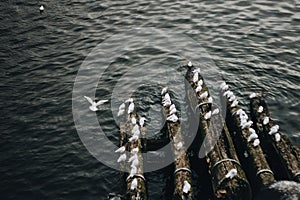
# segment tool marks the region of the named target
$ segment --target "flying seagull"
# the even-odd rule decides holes
[[[83,97],[87,99],[87,100],[91,105],[89,108],[90,110],[96,112],[94,111],[100,110],[96,107],[99,106],[105,103],[106,102],[108,102],[108,100],[101,100],[97,102],[93,101],[90,97],[85,96]]]

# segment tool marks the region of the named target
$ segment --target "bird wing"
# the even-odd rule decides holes
[[[92,104],[94,103],[92,99],[90,97],[84,96],[84,98],[86,98],[89,103]]]
[[[106,102],[108,102],[108,100],[101,100],[97,102],[96,105],[97,106],[104,104]]]

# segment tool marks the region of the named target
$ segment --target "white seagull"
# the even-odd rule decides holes
[[[191,186],[189,182],[185,180],[184,183],[183,187],[183,191],[185,194],[189,193],[189,192],[191,188]]]
[[[132,167],[138,167],[139,161],[137,158],[133,160],[131,166]]]
[[[253,143],[253,146],[256,147],[260,144],[260,140],[259,139],[255,139]]]
[[[249,142],[251,142],[258,138],[258,135],[256,133],[252,133],[252,135],[251,133],[247,140]]]
[[[212,112],[210,111],[208,112],[204,115],[205,120],[207,120],[211,118],[212,114]]]
[[[220,89],[223,91],[225,91],[229,89],[229,86],[227,84],[225,85]]]
[[[201,93],[199,97],[201,100],[207,98],[208,96],[208,92],[206,91],[202,93],[202,95]]]
[[[266,125],[269,123],[269,117],[266,116],[263,120],[263,124]]]
[[[199,78],[199,73],[197,72],[195,72],[193,76],[193,81],[194,83],[198,82]]]
[[[256,134],[256,132],[253,128],[249,128],[250,133],[252,134]]]
[[[141,117],[139,120],[139,123],[141,127],[143,127],[145,122],[146,121],[147,121],[145,117]]]
[[[200,92],[202,90],[202,86],[200,85],[199,84],[195,90],[196,92]]]
[[[100,110],[96,107],[99,106],[105,103],[106,102],[108,102],[108,100],[101,100],[97,102],[93,101],[90,97],[85,96],[83,97],[87,99],[87,100],[91,105],[89,108],[90,110],[96,112],[94,111]]]
[[[167,93],[168,87],[164,87],[161,92],[161,95],[165,95]]]
[[[39,8],[41,14],[42,14],[44,10],[44,6],[42,4]]]
[[[133,102],[133,98],[130,98],[126,100],[125,103],[132,103]]]
[[[258,113],[262,113],[264,109],[263,110],[263,106],[259,106],[258,111]]]
[[[177,111],[176,107],[172,109],[170,109],[169,114],[170,115],[175,114]]]
[[[229,102],[233,102],[232,101],[236,100],[236,96],[234,95],[233,95],[229,98]]]
[[[127,159],[125,158],[127,158],[125,153],[123,154],[121,154],[117,161],[118,163],[123,162]]]
[[[133,117],[131,119],[131,123],[134,125],[136,125],[137,120],[135,119],[137,118]]]
[[[197,84],[198,86],[202,86],[203,85],[203,81],[204,80],[200,79]]]
[[[131,190],[135,190],[137,187],[138,183],[137,178],[134,178],[131,184],[130,190],[131,188]]]
[[[140,135],[133,135],[133,136],[129,138],[129,142],[134,142],[138,140],[139,136]]]
[[[172,104],[169,109],[171,110],[177,107],[173,104]]]
[[[125,112],[125,103],[123,103],[119,106],[118,115],[117,113],[118,117],[124,114]]]
[[[176,144],[176,149],[179,151],[183,146],[183,144],[184,143],[180,142]]]
[[[278,132],[279,128],[279,125],[275,125],[271,127],[269,133],[267,134],[272,135],[273,135],[273,134]]]
[[[126,149],[125,146],[123,146],[121,147],[116,150],[115,149],[115,153],[124,153]]]
[[[133,166],[131,168],[129,177],[133,177],[137,172],[137,168]]]
[[[278,142],[280,141],[281,137],[279,133],[276,133],[275,136],[275,141]]]
[[[254,123],[251,121],[247,121],[249,122],[242,123],[241,126],[242,129],[248,128]]]
[[[239,103],[237,99],[235,99],[231,105],[231,107],[236,107],[238,104]]]
[[[137,154],[139,152],[139,148],[137,146],[135,149],[134,147],[131,151],[131,154]]]
[[[219,113],[219,109],[217,108],[212,111],[212,115],[215,115]]]
[[[188,67],[192,67],[193,65],[191,61],[188,62]]]
[[[209,96],[207,102],[209,103],[213,103],[213,99],[210,95],[210,98]]]
[[[255,93],[251,93],[253,94],[250,94],[249,98],[250,96],[250,100],[251,99],[256,97],[258,95]]]
[[[231,169],[225,176],[226,178],[230,178],[230,179],[234,178],[237,174],[237,169]]]
[[[129,105],[128,110],[128,114],[131,114],[134,110],[134,106],[135,106],[133,102],[132,101]]]
[[[128,162],[133,162],[133,160],[138,159],[138,158],[137,154],[133,154],[129,159]]]
[[[178,117],[174,114],[170,115],[168,118],[167,116],[167,121],[176,122],[178,121]]]

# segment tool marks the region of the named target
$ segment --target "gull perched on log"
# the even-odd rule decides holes
[[[253,145],[255,147],[256,147],[260,144],[260,140],[258,138],[254,140]]]
[[[168,89],[168,87],[164,87],[161,92],[161,95],[165,95],[167,93]]]
[[[137,158],[133,160],[131,166],[132,167],[138,167],[139,163],[139,160]]]
[[[275,125],[271,127],[269,133],[267,134],[272,135],[273,135],[273,134],[278,132],[279,128],[279,125]]]
[[[137,146],[135,149],[134,147],[131,151],[131,154],[137,154],[139,152],[139,148]]]
[[[176,122],[178,121],[178,117],[174,114],[170,115],[168,118],[167,116],[167,121]]]
[[[200,85],[199,84],[195,90],[196,92],[200,92],[202,90],[202,86]]]
[[[230,178],[230,179],[234,178],[237,174],[237,169],[231,169],[225,176],[225,178]]]
[[[129,177],[133,177],[137,172],[137,168],[133,166],[131,168]]]
[[[191,186],[189,182],[185,180],[184,183],[183,187],[183,191],[185,194],[189,193],[190,189],[191,191]]]
[[[249,142],[251,142],[258,138],[258,135],[255,133],[251,133],[247,140]]]
[[[118,163],[123,162],[127,159],[125,158],[127,158],[125,153],[124,153],[122,154],[121,154],[117,161]]]
[[[137,178],[134,178],[131,184],[130,190],[131,188],[131,190],[135,190],[137,187],[138,183]]]
[[[188,62],[188,67],[192,67],[193,65],[191,61]]]
[[[250,94],[249,98],[250,96],[250,100],[251,99],[256,97],[258,95],[255,93],[251,93],[253,94]]]
[[[219,109],[217,108],[212,111],[212,115],[220,114],[219,113]]]
[[[131,114],[134,110],[135,105],[134,104],[132,101],[129,105],[128,110],[128,114]]]
[[[204,115],[204,119],[207,120],[211,118],[212,114],[212,112],[210,111],[208,112]]]
[[[176,149],[179,150],[183,147],[183,143],[182,142],[178,142],[176,145]]]
[[[135,119],[137,118],[133,117],[131,119],[131,123],[134,125],[136,125],[137,120]]]
[[[145,117],[141,117],[139,120],[139,123],[141,127],[143,127],[145,122],[146,121],[147,121]]]
[[[198,82],[199,78],[199,73],[197,72],[195,72],[193,76],[193,81],[194,83]]]
[[[124,153],[126,149],[125,146],[122,146],[116,150],[115,149],[115,153]]]
[[[137,154],[133,154],[129,159],[128,162],[132,162],[133,160],[138,159],[138,158]]]
[[[241,126],[242,129],[248,128],[254,123],[251,121],[247,121],[249,122],[242,123]]]
[[[197,84],[198,86],[202,86],[203,85],[203,81],[204,80],[200,79]]]
[[[237,99],[235,99],[231,105],[231,107],[236,107],[238,104],[239,103]]]
[[[119,107],[118,113],[118,117],[124,114],[125,112],[125,103],[122,103]]]
[[[208,92],[206,91],[202,93],[202,95],[201,93],[199,97],[201,100],[207,98],[208,96]]]
[[[269,123],[269,117],[265,117],[263,120],[263,124],[265,125]]]
[[[96,107],[101,105],[108,101],[109,100],[101,100],[97,102],[93,101],[90,97],[85,96],[83,97],[87,99],[87,101],[92,105],[90,106],[89,107],[90,110],[96,112],[94,111],[100,110]]]
[[[258,113],[262,113],[263,111],[263,106],[259,106],[258,111]]]
[[[275,141],[278,142],[280,141],[281,137],[279,133],[276,133],[275,136]]]
[[[225,83],[227,82],[222,82],[220,85],[220,87],[221,91],[225,91],[229,89],[229,86]]]
[[[175,114],[177,111],[176,107],[172,108],[174,109],[170,109],[169,114],[170,115]]]

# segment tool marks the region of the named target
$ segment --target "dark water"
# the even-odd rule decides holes
[[[99,162],[86,150],[75,129],[72,113],[72,89],[78,69],[86,57],[97,45],[113,35],[139,27],[153,27],[157,29],[166,29],[184,34],[194,39],[209,54],[221,76],[232,86],[246,107],[246,100],[251,91],[263,91],[269,104],[272,116],[277,119],[282,131],[288,135],[296,145],[300,145],[299,105],[300,93],[300,1],[172,1],[168,0],[154,1],[110,1],[78,0],[44,1],[45,13],[41,16],[38,9],[40,1],[24,1],[10,0],[0,2],[1,15],[0,38],[1,79],[0,86],[1,91],[0,160],[0,199],[104,199],[108,192],[118,192],[118,171],[109,168]],[[113,69],[107,72],[107,77],[103,77],[98,86],[97,97],[110,98],[111,88],[120,76],[133,65],[140,65],[157,60],[176,66],[185,59],[165,53],[165,49],[148,49],[145,44],[139,51],[133,52],[115,61],[112,65]],[[160,171],[152,172],[148,175],[150,199],[161,199],[165,188],[165,175]],[[111,140],[117,144],[119,133],[110,113],[110,106],[104,106],[102,112],[98,114],[103,128]],[[145,89],[146,92],[137,97],[148,103],[157,103],[159,93],[151,89]],[[146,112],[148,105],[140,104],[140,110]]]

